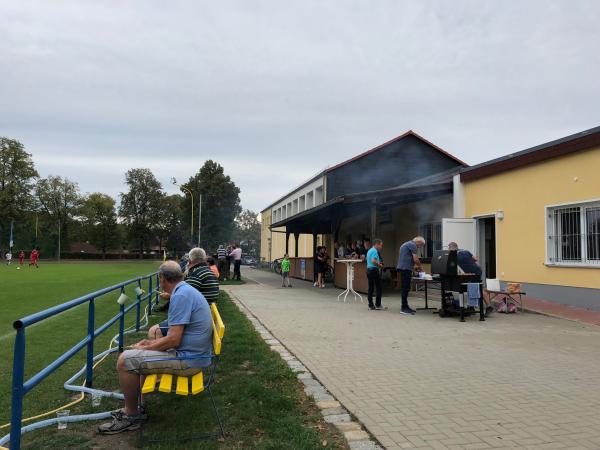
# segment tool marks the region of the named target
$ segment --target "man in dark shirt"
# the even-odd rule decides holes
[[[400,247],[399,252],[399,256],[397,265],[397,269],[401,279],[401,299],[402,297],[401,314],[414,315],[415,311],[408,305],[408,298],[414,266],[416,265],[419,271],[423,269],[419,258],[417,254],[418,248],[423,247],[426,241],[423,237],[418,236],[404,243]]]
[[[448,246],[449,250],[453,251],[457,251],[457,262],[458,266],[462,269],[464,273],[474,274],[481,277],[482,273],[482,270],[478,263],[478,258],[473,255],[469,250],[459,249],[457,243],[451,242]]]
[[[469,250],[459,249],[458,245],[454,242],[450,242],[448,245],[449,251],[457,251],[457,264],[464,273],[469,274],[474,274],[480,278],[482,275],[482,270],[478,262],[478,258],[472,254]],[[484,294],[483,299],[486,306],[486,310],[485,312],[486,316],[490,315],[494,310],[488,298]]]
[[[193,287],[201,293],[209,304],[216,302],[219,295],[219,283],[216,277],[206,262],[206,252],[201,248],[196,247],[189,251],[189,260],[184,280],[185,282]],[[166,320],[159,324],[152,326],[149,331],[148,334],[151,339],[167,335],[168,329],[168,321]],[[167,300],[167,305],[162,309],[168,309],[170,294],[165,292],[160,294],[162,299]]]

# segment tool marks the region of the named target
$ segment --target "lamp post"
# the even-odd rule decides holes
[[[186,192],[190,194],[191,200],[191,232],[190,245],[194,246],[193,245],[194,237],[194,205],[193,194],[191,190],[183,186],[179,185],[174,177],[172,177],[171,180],[172,184],[181,187],[179,188],[186,191]]]

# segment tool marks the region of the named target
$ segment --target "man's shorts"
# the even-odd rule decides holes
[[[282,277],[286,278],[287,277],[289,276],[289,272],[282,272]]]
[[[131,372],[142,374],[162,373],[166,373],[183,376],[191,376],[204,370],[199,367],[188,367],[186,361],[180,360],[172,360],[146,361],[153,359],[176,358],[176,351],[163,351],[143,350],[131,349],[123,351],[123,356],[126,369]]]

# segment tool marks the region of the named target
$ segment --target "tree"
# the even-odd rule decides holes
[[[186,238],[187,234],[184,229],[184,224],[182,219],[183,213],[183,197],[177,194],[164,196],[162,208],[159,213],[159,218],[155,225],[155,230],[156,234],[159,239],[161,249],[166,241],[167,248],[177,253],[187,248]]]
[[[34,205],[33,188],[35,180],[38,175],[30,154],[25,151],[23,146],[20,142],[4,137],[0,137],[0,242],[5,242],[4,233],[8,232],[12,220],[23,218],[25,214],[33,209]]]
[[[139,256],[142,260],[144,251],[151,237],[156,224],[160,218],[160,213],[163,203],[165,195],[162,190],[162,186],[149,169],[138,168],[129,170],[125,176],[125,181],[129,188],[129,192],[120,194],[121,202],[119,213],[127,226],[129,235],[132,241],[135,242],[139,251]]]
[[[61,244],[61,238],[68,242],[68,223],[75,213],[81,204],[81,199],[78,190],[78,184],[67,179],[51,175],[47,178],[38,180],[36,187],[36,196],[42,210],[47,216],[52,223],[56,224],[57,228],[57,259],[60,260]]]
[[[108,195],[96,192],[89,195],[85,198],[81,211],[81,215],[83,219],[86,234],[88,238],[89,242],[101,250],[103,259],[105,259],[107,250],[116,248],[120,245],[117,229],[117,218],[114,199]]]
[[[258,213],[249,210],[245,210],[236,217],[236,241],[238,241],[242,247],[245,253],[253,254],[253,255],[258,253],[260,248],[261,228],[261,224],[258,218]]]
[[[193,192],[195,202],[198,202],[199,196],[202,195],[201,229],[201,244],[206,250],[215,249],[221,243],[225,243],[232,239],[235,228],[234,220],[241,211],[239,194],[240,190],[235,184],[230,177],[224,174],[224,167],[211,160],[207,160],[196,175],[190,178],[183,186]],[[189,228],[191,212],[191,198],[186,195],[184,202],[184,222]],[[194,210],[196,211],[196,203]]]

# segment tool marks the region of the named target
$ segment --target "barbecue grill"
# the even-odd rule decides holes
[[[463,301],[461,306],[455,306],[453,292],[458,292],[462,297],[467,290],[467,283],[479,283],[482,296],[482,288],[480,276],[473,274],[458,274],[458,258],[457,251],[445,250],[436,250],[433,255],[431,270],[434,275],[434,279],[439,280],[441,287],[441,306],[438,311],[439,317],[454,317],[459,316],[461,321],[464,321],[464,317],[476,312],[476,310],[466,309]],[[485,321],[483,303],[483,299],[480,295],[479,304],[480,321]]]

